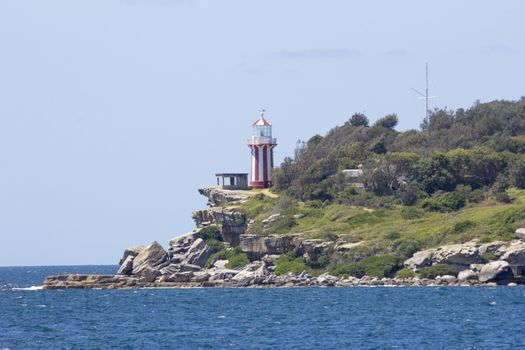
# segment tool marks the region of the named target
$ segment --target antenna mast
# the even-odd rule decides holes
[[[430,149],[430,137],[431,133],[429,115],[429,99],[437,97],[435,96],[429,96],[428,81],[428,62],[426,63],[425,80],[425,94],[424,94],[413,88],[410,88],[419,95],[420,95],[419,99],[425,99],[425,121],[427,125],[428,137],[428,141],[429,147]]]

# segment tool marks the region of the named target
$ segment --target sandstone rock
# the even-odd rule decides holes
[[[507,261],[511,265],[516,265],[521,266],[525,265],[525,242],[519,241],[513,241],[508,245],[501,247],[498,251],[502,253],[500,260]]]
[[[455,268],[459,271],[467,267],[471,264],[484,262],[482,261],[478,248],[475,246],[475,242],[469,242],[462,244],[457,244],[447,245],[437,248],[433,254],[432,259],[433,264],[444,264]]]
[[[512,281],[513,277],[512,272],[509,265],[506,261],[499,260],[490,262],[484,265],[479,274],[479,281],[484,282],[495,282],[499,284],[507,283]]]
[[[160,271],[152,267],[148,266],[141,271],[141,273],[147,282],[154,282],[157,278],[157,277],[161,276],[161,275]]]
[[[499,241],[493,241],[495,242],[491,242],[480,245],[478,249],[480,255],[487,253],[492,253],[496,255],[498,257],[502,254],[497,252],[504,244],[505,246],[505,242]]]
[[[208,270],[207,271],[210,275],[209,279],[213,281],[221,280],[225,280],[227,281],[231,279],[234,276],[240,272],[237,270],[227,269],[223,269],[213,268]]]
[[[472,264],[468,267],[472,270],[477,273],[479,273],[483,267],[485,265],[483,264]]]
[[[478,280],[478,273],[471,269],[467,269],[467,270],[460,271],[457,278],[460,282],[469,281]]]
[[[117,275],[131,275],[133,271],[133,261],[135,257],[136,256],[130,255],[128,255],[126,259],[122,262],[117,272]]]
[[[192,265],[196,265],[202,267],[204,266],[207,260],[211,254],[211,251],[206,244],[201,238],[196,239],[188,250],[186,257],[183,262]]]
[[[327,273],[325,273],[317,277],[316,281],[319,285],[326,286],[332,286],[336,284],[339,280],[339,278],[335,276],[331,275]]]
[[[197,190],[200,194],[208,198],[208,204],[211,206],[220,206],[227,203],[242,202],[254,194],[253,192],[241,190],[226,190],[219,187],[208,187]]]
[[[168,252],[169,252],[172,259],[178,254],[178,258],[186,253],[189,248],[198,237],[200,233],[200,228],[193,231],[174,238],[170,240]]]
[[[209,280],[210,275],[206,271],[202,271],[200,272],[196,272],[191,280],[194,282],[204,282]]]
[[[234,276],[232,278],[233,281],[240,282],[246,282],[252,280],[256,278],[261,278],[267,276],[268,274],[265,263],[260,261],[258,261],[249,264],[240,271]]]
[[[170,263],[170,264],[160,269],[161,274],[164,275],[171,275],[178,272],[193,271],[191,272],[200,271],[201,267],[196,265],[186,264],[184,263],[180,264]]]
[[[227,263],[228,263],[228,260],[218,260],[212,265],[215,267],[220,269],[224,269],[225,268]]]
[[[412,257],[404,261],[404,266],[416,271],[423,268],[431,265],[432,263],[432,258],[435,251],[435,249],[431,249],[429,250],[425,250],[416,252]]]
[[[194,273],[190,271],[186,271],[184,272],[178,272],[171,275],[167,281],[170,282],[190,282],[194,276]]]
[[[336,245],[335,248],[336,251],[345,254],[343,253],[347,253],[356,247],[357,247],[366,242],[364,241],[360,241],[362,242],[350,243],[343,242]]]
[[[520,240],[524,240],[525,242],[525,227],[521,227],[521,228],[516,229],[515,233],[517,238]]]
[[[125,250],[122,257],[119,262],[119,265],[122,265],[129,255],[130,256],[135,257],[146,248],[142,246],[132,246],[134,247],[130,247]]]
[[[193,211],[192,216],[198,227],[202,227],[211,224],[215,224],[219,226],[222,239],[229,244],[236,245],[239,243],[239,235],[244,234],[247,226],[246,219],[244,214],[231,208],[213,207],[206,210]]]
[[[459,280],[454,276],[450,275],[442,275],[444,276],[440,276],[437,278],[436,279],[440,281],[445,282],[449,284],[454,283],[455,283]]]
[[[404,262],[404,265],[416,271],[420,269],[431,265],[438,264],[447,265],[458,272],[467,268],[472,264],[483,262],[479,250],[476,246],[475,242],[468,242],[463,244],[455,244],[442,246],[438,248],[425,250],[417,252],[409,259]]]
[[[258,260],[265,255],[278,255],[286,253],[294,249],[299,245],[298,235],[288,235],[282,236],[272,235],[268,236],[248,235],[240,235],[240,247],[242,251],[246,253],[251,260]]]
[[[158,270],[167,265],[169,258],[166,252],[159,243],[153,242],[136,256],[133,261],[133,274],[138,275],[142,274],[146,269],[146,268],[150,268]]]

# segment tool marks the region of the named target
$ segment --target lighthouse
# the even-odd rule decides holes
[[[273,149],[277,144],[275,138],[272,138],[272,125],[264,118],[264,110],[262,110],[259,118],[253,125],[253,131],[252,135],[248,140],[248,146],[251,150],[251,168],[249,185],[253,188],[266,188],[272,186],[273,153]]]

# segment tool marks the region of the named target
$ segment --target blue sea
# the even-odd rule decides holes
[[[525,349],[525,287],[517,287],[333,288],[248,289],[173,289],[44,291],[38,288],[45,275],[63,273],[114,273],[116,266],[65,266],[59,267],[0,267],[0,349],[275,349]]]

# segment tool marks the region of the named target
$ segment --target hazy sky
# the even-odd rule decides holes
[[[249,171],[249,148],[244,144],[260,108],[266,108],[279,144],[276,150],[277,162],[293,152],[295,142],[343,123],[354,111],[364,112],[373,120],[396,111],[402,129],[417,128],[424,112],[423,101],[417,100],[410,87],[424,89],[424,62],[429,61],[431,93],[438,96],[433,106],[470,107],[475,100],[516,99],[525,94],[525,1],[408,1],[162,0],[0,0],[0,265],[93,264],[116,263],[125,247],[157,241],[166,246],[169,239],[192,229],[191,211],[205,206],[205,200],[198,195],[197,188],[213,184],[215,171]]]

